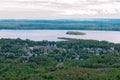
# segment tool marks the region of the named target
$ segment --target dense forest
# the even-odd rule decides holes
[[[26,40],[22,40],[18,38],[19,39],[0,39],[0,80],[120,80],[120,44],[111,43],[106,41],[87,40],[75,39],[69,39],[66,41],[60,41],[56,42],[52,41],[31,41],[27,39]]]
[[[0,20],[0,29],[56,29],[65,30],[63,29],[67,30],[66,29],[70,30],[74,29],[75,30],[109,30],[120,31],[120,19],[70,19],[72,20],[68,19],[64,19],[52,20],[23,20],[25,19],[15,20],[10,19],[6,20]]]

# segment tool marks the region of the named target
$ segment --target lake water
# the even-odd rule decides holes
[[[61,40],[57,38],[60,37],[73,38],[82,39],[86,39],[101,40],[99,41],[104,40],[116,43],[120,43],[120,32],[118,31],[100,31],[84,30],[77,30],[78,31],[86,33],[86,35],[67,35],[66,32],[69,31],[69,30],[0,30],[0,38],[9,38],[16,39],[14,38],[28,39],[36,41],[46,40],[53,41],[57,41]],[[75,30],[70,30],[71,31],[77,31]]]

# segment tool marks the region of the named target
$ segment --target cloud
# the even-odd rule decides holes
[[[60,14],[67,15],[91,15],[89,14],[94,15],[98,14],[98,12],[94,10],[66,10],[62,13]]]
[[[75,5],[77,7],[75,7],[71,9],[72,8],[66,9],[63,10],[65,11],[61,14],[66,15],[96,15],[94,16],[99,15],[103,15],[103,16],[107,14],[107,15],[111,15],[111,17],[115,15],[119,15],[120,13],[120,3],[116,1],[104,0],[95,0],[97,1],[93,0],[88,0],[90,1],[86,1],[86,3],[80,6],[79,5]],[[71,4],[73,5],[75,4]]]
[[[89,17],[87,16],[94,17],[120,17],[120,1],[118,0],[0,0],[0,18],[65,18],[63,17],[67,18],[71,17],[74,18]],[[13,13],[18,13],[14,15],[13,14]]]

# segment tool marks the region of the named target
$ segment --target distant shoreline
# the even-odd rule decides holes
[[[48,20],[41,20],[37,19],[39,20],[25,19],[0,19],[0,30],[3,29],[21,30],[93,30],[108,31],[120,31],[120,19],[109,19],[105,18],[107,19],[64,19]]]
[[[48,28],[44,29],[37,29],[35,28],[31,29],[27,29],[29,28],[25,29],[24,28],[22,29],[23,28],[19,29],[11,29],[4,28],[0,29],[1,30],[69,30],[67,31],[72,30],[77,30],[75,31],[80,30],[90,31],[88,30],[93,31],[120,31],[120,30],[106,30],[94,29],[48,29],[50,28],[46,29]]]

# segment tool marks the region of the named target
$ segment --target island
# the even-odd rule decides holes
[[[77,31],[69,31],[67,32],[66,33],[66,34],[71,35],[86,35],[86,33]]]

